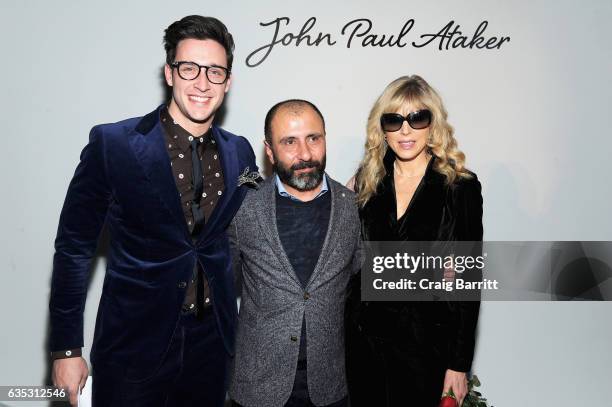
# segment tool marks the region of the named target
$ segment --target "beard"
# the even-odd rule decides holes
[[[321,161],[309,160],[311,161],[302,161],[289,167],[284,166],[273,153],[275,163],[272,165],[273,169],[279,177],[282,182],[300,191],[310,191],[318,187],[322,182],[325,170],[326,162],[326,158],[324,155]],[[310,172],[299,174],[295,174],[295,171],[312,167],[314,170]]]

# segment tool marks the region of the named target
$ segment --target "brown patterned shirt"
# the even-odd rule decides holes
[[[170,115],[167,108],[163,108],[160,113],[160,117],[165,137],[168,152],[177,189],[180,197],[185,220],[194,240],[200,235],[194,235],[194,222],[192,208],[194,197],[194,187],[192,175],[192,162],[191,141],[195,138],[199,138],[198,153],[202,167],[203,181],[203,191],[199,204],[204,216],[204,225],[208,221],[219,199],[224,191],[224,180],[216,141],[210,128],[205,134],[195,137],[175,122]],[[210,292],[204,273],[199,269],[197,263],[191,280],[188,284],[186,297],[183,307],[184,311],[200,312],[211,306]],[[201,289],[201,298],[198,302],[198,289]]]

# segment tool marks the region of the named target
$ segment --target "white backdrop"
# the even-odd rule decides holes
[[[263,165],[263,120],[267,109],[279,100],[296,97],[312,100],[327,118],[328,173],[343,183],[352,175],[363,151],[365,122],[372,103],[388,82],[401,75],[419,73],[442,94],[468,165],[481,179],[485,204],[484,223],[486,240],[612,240],[612,218],[607,214],[612,196],[607,159],[612,148],[608,123],[610,105],[612,61],[607,24],[612,18],[612,4],[608,1],[427,1],[309,1],[141,2],[27,1],[3,0],[0,12],[2,97],[0,111],[4,155],[0,161],[3,192],[1,204],[0,343],[0,385],[42,385],[47,373],[46,353],[47,311],[54,236],[66,189],[92,125],[145,114],[164,100],[160,73],[165,58],[162,45],[163,28],[187,14],[214,15],[226,23],[236,40],[234,76],[223,127],[249,138]],[[483,303],[474,371],[482,378],[484,394],[497,406],[609,405],[607,390],[612,373],[610,303],[507,303]],[[287,16],[292,22],[280,31],[297,33],[309,16],[318,18],[311,34],[328,33],[338,42],[335,46],[277,46],[262,64],[252,69],[244,64],[248,54],[271,41],[273,29],[258,24]],[[419,49],[409,45],[422,34],[436,33],[453,19],[470,38],[481,21],[490,23],[483,36],[509,36],[511,40],[495,50],[463,49],[439,50],[433,44]],[[349,49],[339,30],[355,18],[368,18],[373,22],[372,34],[398,34],[406,19],[416,20],[403,48],[363,48],[355,39]],[[97,261],[85,315],[86,354],[91,344],[105,261]]]

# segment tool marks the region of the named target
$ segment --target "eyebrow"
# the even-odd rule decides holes
[[[288,135],[286,136],[282,136],[279,140],[279,141],[283,141],[289,139],[296,139],[300,138],[300,136],[292,135]],[[325,135],[322,133],[310,133],[303,137],[306,138],[315,136],[318,137],[322,137]]]

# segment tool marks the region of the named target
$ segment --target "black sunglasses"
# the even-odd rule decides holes
[[[428,127],[431,123],[432,115],[430,110],[426,109],[422,109],[414,112],[409,113],[406,117],[396,113],[386,113],[381,115],[380,122],[383,131],[388,132],[394,132],[400,130],[406,120],[412,129],[423,129]]]

